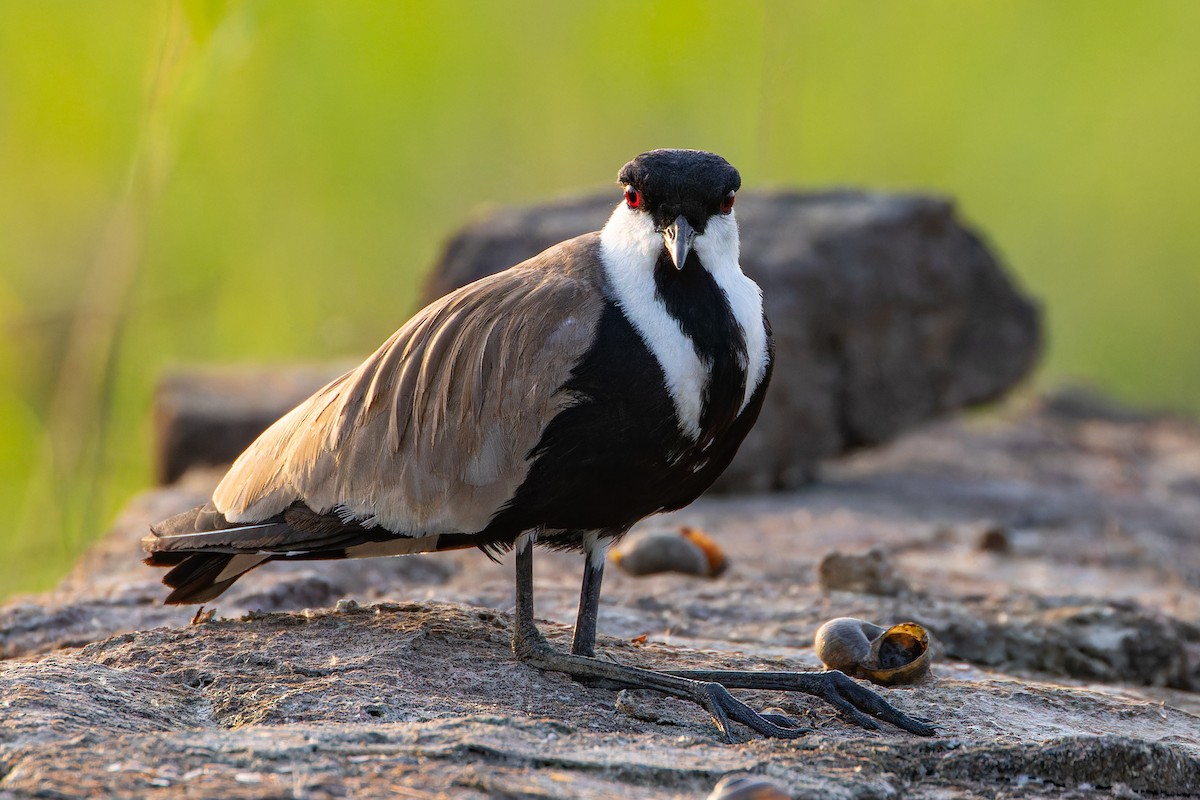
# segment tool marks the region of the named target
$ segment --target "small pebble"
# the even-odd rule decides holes
[[[1007,530],[999,525],[989,525],[980,533],[977,543],[977,550],[1001,554],[1006,554],[1012,552],[1012,543]]]
[[[863,554],[849,554],[836,551],[827,554],[821,561],[817,569],[819,585],[823,591],[845,591],[884,596],[894,596],[907,592],[910,586],[883,551],[876,547]]]

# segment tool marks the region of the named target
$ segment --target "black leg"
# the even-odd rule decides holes
[[[585,560],[579,605],[571,650],[572,654],[590,657],[594,656],[599,606],[604,567],[605,547],[596,540],[585,551]]]
[[[765,718],[734,697],[720,684],[671,675],[622,665],[587,657],[555,651],[536,628],[533,611],[533,545],[531,537],[523,536],[516,546],[516,619],[514,623],[513,650],[519,660],[541,670],[562,672],[580,680],[624,688],[649,689],[690,700],[702,706],[708,711],[727,740],[732,741],[731,722],[738,722],[765,736],[783,738],[795,738],[807,733],[807,729],[779,725]]]
[[[537,628],[534,620],[533,597],[533,566],[532,555],[534,539],[531,535],[525,534],[518,538],[516,546],[515,607],[515,616],[513,636],[513,651],[520,658],[522,653],[547,645]]]

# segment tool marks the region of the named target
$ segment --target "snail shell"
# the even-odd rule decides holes
[[[776,784],[768,780],[753,775],[742,774],[727,776],[721,779],[705,800],[790,800],[790,796]]]
[[[626,573],[636,576],[640,576],[666,572],[675,572],[706,577],[715,577],[723,572],[727,565],[727,559],[718,546],[698,529],[687,527],[682,527],[677,530],[645,530],[629,536],[610,552],[610,560]]]
[[[915,622],[904,622],[886,629],[865,620],[844,617],[831,620],[820,627],[814,638],[814,647],[818,656],[826,667],[885,686],[916,683],[928,673],[931,661],[928,632]]]

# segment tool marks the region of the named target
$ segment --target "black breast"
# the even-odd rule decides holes
[[[482,544],[509,544],[519,532],[533,528],[623,531],[647,515],[685,506],[707,489],[729,463],[758,414],[766,384],[765,379],[743,413],[738,415],[745,389],[745,340],[720,289],[698,262],[676,271],[665,254],[656,274],[659,296],[696,346],[701,359],[710,364],[712,377],[701,408],[701,435],[694,441],[683,433],[659,363],[615,303],[607,302],[598,323],[596,341],[562,387],[575,401],[552,420],[530,455],[532,462],[528,475],[510,502],[479,535]],[[580,544],[577,533],[547,542],[553,546],[574,547]]]

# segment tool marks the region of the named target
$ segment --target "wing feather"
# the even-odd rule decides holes
[[[213,494],[216,507],[232,523],[256,522],[272,517],[299,500],[319,514],[338,508],[361,520],[407,535],[478,531],[511,498],[528,470],[527,458],[548,422],[572,400],[559,390],[592,341],[603,302],[594,233],[554,247],[534,259],[460,289],[423,309],[360,366],[334,381],[271,426],[239,458]]]

